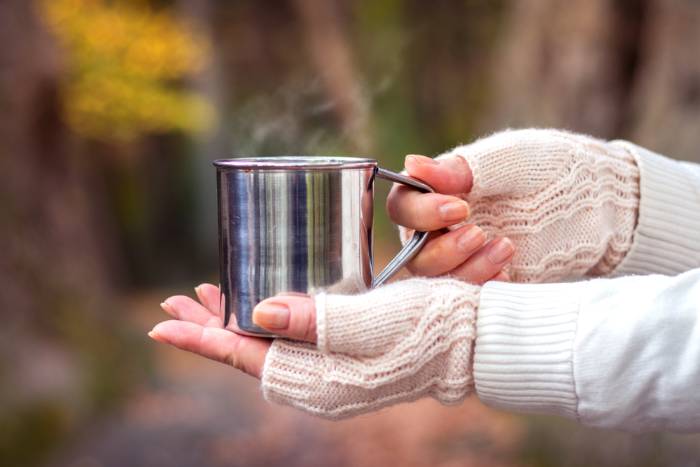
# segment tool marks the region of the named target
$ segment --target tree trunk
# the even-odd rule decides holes
[[[631,139],[656,151],[682,159],[700,162],[700,27],[700,2],[655,0],[651,4],[645,31],[645,41],[641,44],[642,50],[640,67],[634,90],[632,105],[629,109]]]
[[[700,160],[700,64],[697,53],[700,42],[700,3],[689,1],[639,0],[530,0],[513,3],[501,57],[493,71],[497,82],[496,100],[489,126],[542,126],[561,127],[605,138],[627,138],[667,155],[683,159]]]
[[[512,3],[501,59],[496,66],[496,105],[492,124],[519,126],[563,127],[604,137],[617,136],[624,123],[625,109],[628,98],[630,61],[634,59],[642,16],[642,2],[614,2],[610,0],[531,0]]]
[[[68,294],[87,299],[105,294],[106,271],[101,240],[94,235],[96,219],[91,209],[89,196],[90,180],[85,166],[71,150],[71,137],[61,122],[59,92],[59,64],[57,51],[34,10],[34,2],[11,0],[0,3],[0,43],[5,44],[0,50],[0,59],[3,69],[0,87],[4,118],[0,120],[0,135],[3,151],[0,161],[3,182],[0,186],[0,243],[4,248],[0,261],[0,307],[7,312],[11,303],[14,316],[20,319],[30,319],[40,313],[50,313],[51,297]]]
[[[352,51],[345,34],[337,6],[334,2],[320,2],[312,0],[293,0],[293,4],[301,20],[308,50],[313,65],[333,105],[335,114],[350,142],[359,153],[371,153],[373,145],[369,120],[369,104],[361,86],[352,57]]]

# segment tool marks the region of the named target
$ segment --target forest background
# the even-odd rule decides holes
[[[610,139],[622,137],[678,159],[700,161],[700,2],[689,0],[328,0],[224,1],[208,0],[3,0],[0,4],[0,208],[0,466],[105,466],[314,465],[681,466],[700,465],[700,438],[695,436],[633,435],[592,430],[555,418],[508,415],[486,408],[475,399],[449,409],[426,400],[340,423],[330,423],[262,402],[256,382],[228,368],[155,344],[144,335],[161,316],[157,306],[163,297],[206,281],[217,282],[216,208],[213,159],[237,155],[336,154],[371,156],[390,169],[400,170],[405,153],[436,155],[452,147],[506,127],[558,127]],[[379,267],[399,247],[394,227],[378,214],[376,241]],[[378,186],[377,199],[384,197],[389,186]]]

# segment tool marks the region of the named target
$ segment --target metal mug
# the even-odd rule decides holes
[[[229,159],[215,161],[217,176],[221,300],[225,326],[239,333],[258,336],[273,336],[273,334],[255,325],[252,320],[252,312],[255,305],[262,300],[282,292],[296,292],[311,293],[322,290],[338,293],[353,293],[381,285],[414,257],[427,239],[427,232],[417,232],[378,276],[373,277],[373,205],[374,181],[376,177],[403,184],[423,192],[433,192],[432,188],[418,180],[380,168],[376,160],[350,157],[304,157],[291,156]],[[228,325],[232,314],[236,321]]]

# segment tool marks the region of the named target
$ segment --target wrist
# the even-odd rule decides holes
[[[413,279],[390,284],[358,296],[323,295],[317,321],[321,350],[312,345],[279,339],[273,342],[266,358],[262,379],[262,388],[266,400],[293,406],[322,417],[337,419],[377,410],[385,406],[430,396],[446,404],[456,404],[473,391],[472,351],[475,334],[475,319],[480,287],[451,279]]]
[[[482,290],[477,323],[477,335],[474,354],[474,368],[475,390],[480,399],[488,405],[510,411],[535,412],[576,417],[577,403],[573,372],[573,349],[579,309],[579,291],[582,283],[542,284],[520,284],[489,282]]]
[[[588,272],[588,276],[596,277],[609,275],[619,266],[629,253],[632,247],[639,216],[640,192],[640,172],[638,164],[634,156],[627,149],[611,143],[595,140],[590,146],[594,149],[594,155],[598,168],[598,179],[610,178],[611,182],[607,186],[607,194],[603,196],[599,207],[601,218],[605,218],[606,212],[610,212],[612,229],[606,221],[601,223],[601,238],[605,243],[605,250],[599,260]]]
[[[700,191],[698,190],[699,178],[679,162],[665,157],[626,141],[618,140],[611,144],[624,148],[634,156],[640,171],[640,196],[639,215],[630,251],[615,270],[615,275],[657,273],[674,275],[700,266]]]

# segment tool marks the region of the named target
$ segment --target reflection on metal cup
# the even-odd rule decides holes
[[[382,272],[375,279],[373,275],[373,186],[377,176],[426,192],[433,190],[420,181],[379,168],[376,160],[346,157],[324,157],[288,156],[215,160],[217,173],[221,302],[221,309],[226,327],[239,333],[260,336],[274,336],[252,322],[252,311],[256,304],[264,299],[283,292],[313,293],[322,290],[335,293],[355,293],[379,285],[387,280],[417,253],[427,239],[427,232],[417,232]]]

